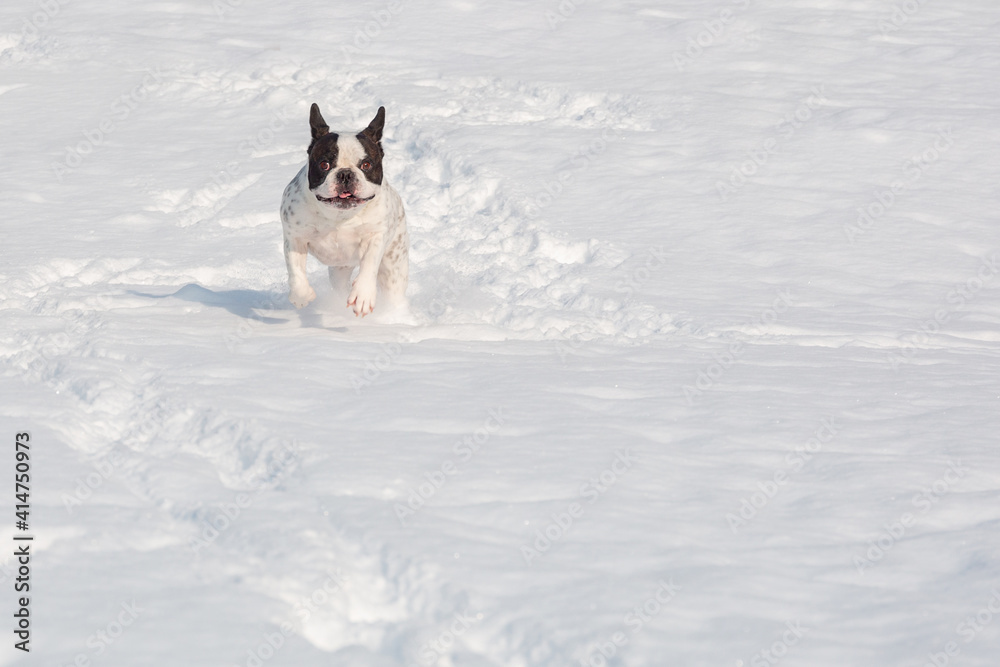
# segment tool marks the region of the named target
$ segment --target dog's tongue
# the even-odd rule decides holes
[[[349,193],[341,193],[337,196],[342,199],[351,197],[352,195]]]

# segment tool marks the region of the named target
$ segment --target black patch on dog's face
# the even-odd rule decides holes
[[[362,132],[356,136],[365,151],[365,155],[357,166],[365,176],[366,180],[377,185],[381,185],[383,178],[383,171],[382,164],[383,152],[381,146],[378,142],[372,141],[369,136]],[[370,168],[366,170],[364,166],[365,161],[370,164]]]
[[[308,173],[310,189],[314,189],[323,183],[330,171],[336,168],[338,155],[337,134],[329,132],[329,127],[323,118],[318,105],[314,103],[311,107],[309,119],[312,139],[307,149],[308,157]],[[326,169],[320,168],[325,163]]]
[[[314,139],[309,148],[308,168],[309,188],[315,189],[325,181],[330,172],[335,170],[338,157],[338,134],[328,133],[318,139]],[[321,165],[328,165],[326,169],[322,169]]]
[[[382,161],[384,154],[380,143],[385,120],[385,107],[380,107],[376,115],[367,128],[356,136],[365,151],[365,156],[358,166],[369,182],[378,185],[382,185],[383,175]],[[362,167],[366,161],[370,163],[370,168],[366,170]]]

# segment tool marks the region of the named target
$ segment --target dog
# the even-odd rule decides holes
[[[373,312],[379,287],[385,300],[398,303],[403,301],[408,281],[408,235],[402,199],[384,179],[381,141],[385,120],[385,108],[381,107],[367,128],[354,135],[332,133],[315,102],[311,107],[309,120],[312,139],[307,149],[308,161],[284,190],[280,209],[284,240],[284,250],[289,282],[289,299],[296,308],[303,308],[317,297],[306,275],[307,255],[311,254],[328,267],[331,286],[346,293],[354,269],[358,267],[357,277],[351,284],[346,306],[362,317]]]

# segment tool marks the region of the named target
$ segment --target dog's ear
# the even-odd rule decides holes
[[[385,120],[385,109],[384,106],[379,108],[378,112],[367,128],[362,132],[369,137],[376,143],[380,143],[382,136]]]
[[[321,115],[320,110],[317,104],[313,102],[310,112],[310,121],[311,133],[313,141],[329,133],[329,127]]]

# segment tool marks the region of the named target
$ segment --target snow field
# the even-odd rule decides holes
[[[984,0],[866,4],[844,0],[588,3],[375,2],[338,6],[306,2],[124,3],[16,2],[0,24],[0,107],[5,129],[0,415],[4,434],[28,428],[37,442],[35,656],[4,652],[2,664],[448,666],[993,665],[997,651],[997,334],[996,129],[998,8]],[[308,105],[319,101],[332,128],[361,128],[381,103],[387,107],[387,177],[407,203],[413,261],[409,309],[356,320],[327,286],[324,267],[309,265],[318,301],[301,312],[289,307],[277,222],[279,193],[304,160]],[[10,556],[0,567],[4,587],[13,573]]]

